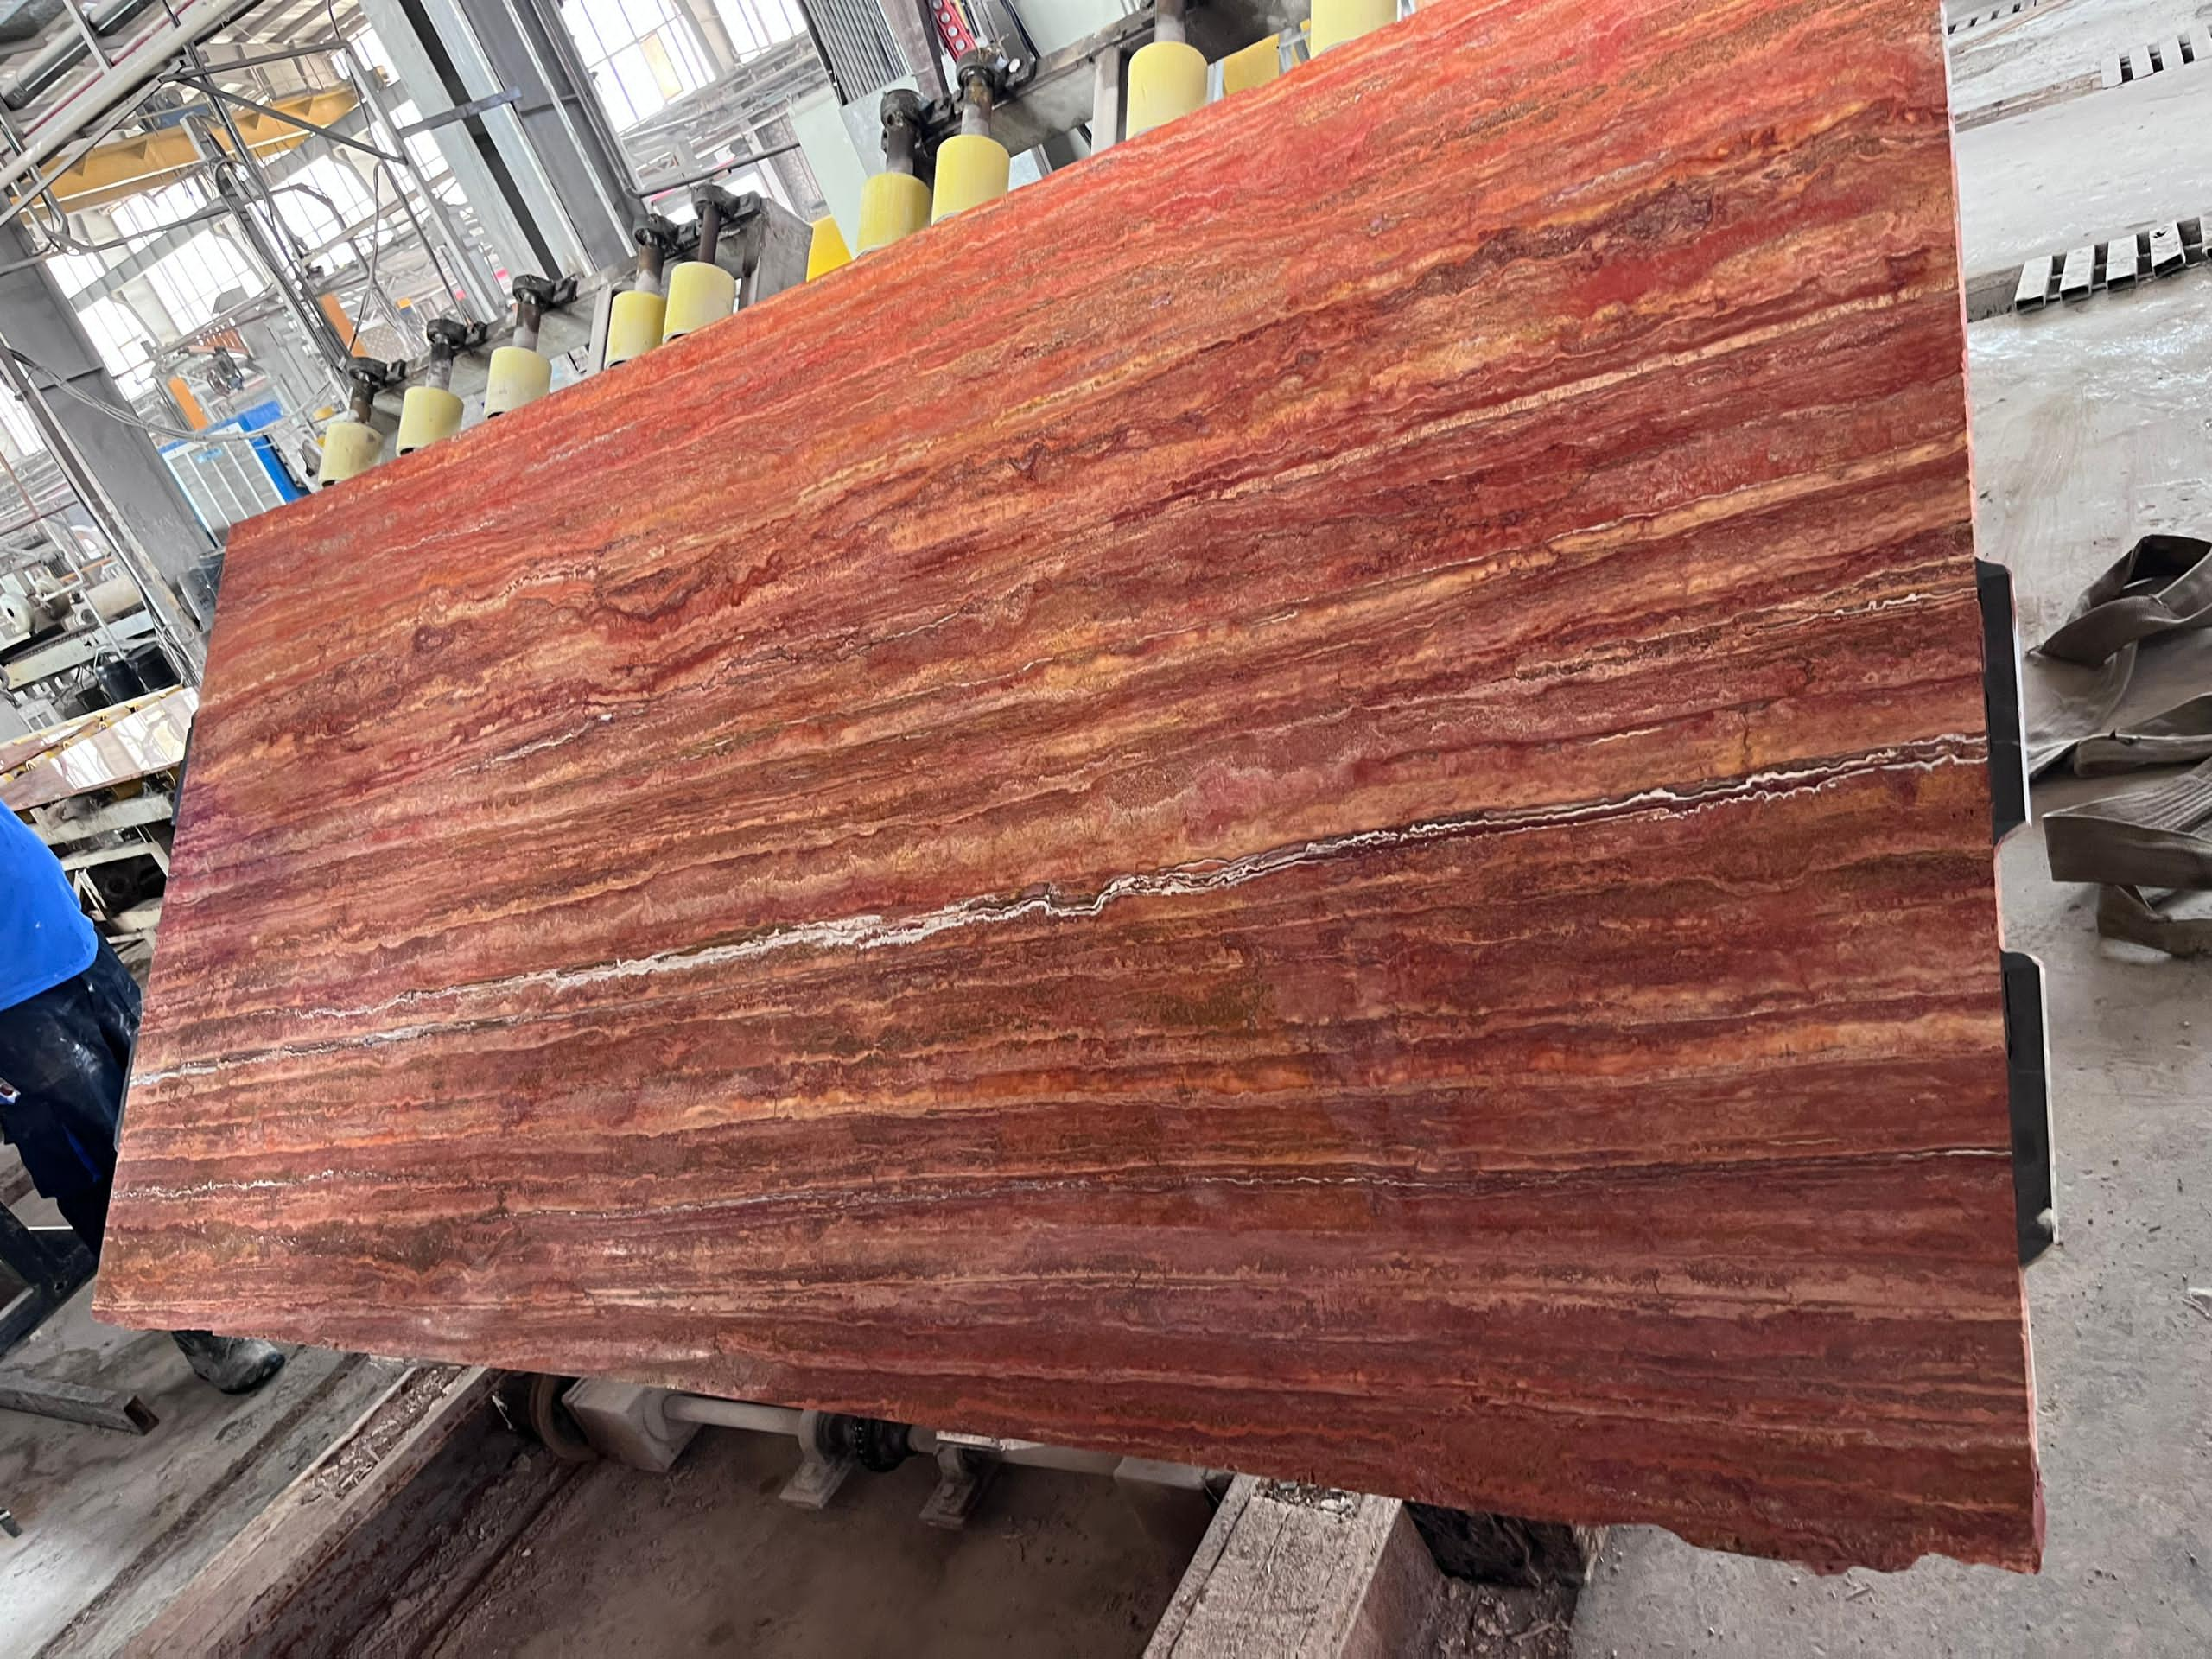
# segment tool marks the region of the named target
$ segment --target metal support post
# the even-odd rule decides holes
[[[510,270],[552,273],[598,271],[621,262],[631,250],[630,228],[640,208],[626,159],[562,27],[533,7],[498,0],[362,0],[364,12],[384,41],[425,119],[512,88],[518,99],[435,129],[434,135]]]
[[[881,10],[887,27],[925,99],[933,101],[949,96],[937,31],[925,0],[882,0]]]
[[[244,137],[219,96],[213,101],[213,111],[232,146],[228,156],[200,124],[188,121],[186,127],[199,151],[212,161],[216,191],[265,269],[281,299],[304,331],[338,387],[343,389],[350,352],[327,316],[317,304],[299,267],[298,247],[286,245],[291,234]],[[267,217],[266,221],[255,213],[242,181],[250,181]],[[196,46],[187,54],[196,67],[202,63]]]
[[[1090,151],[1095,155],[1121,139],[1124,54],[1118,44],[1102,49],[1091,60],[1094,74],[1091,117],[1090,124]]]
[[[111,63],[111,59],[91,19],[78,0],[61,0],[64,10],[67,12],[94,60],[105,67]]]
[[[416,233],[431,249],[435,259],[441,251],[449,262],[448,281],[458,283],[473,320],[490,325],[503,321],[507,305],[492,271],[474,242],[462,232],[448,207],[423,177],[410,155],[402,163],[423,200],[425,224],[416,219],[401,180],[394,178],[394,188]],[[379,125],[405,149],[371,73],[356,79],[355,92]]]
[[[204,632],[183,612],[159,563],[135,532],[122,506],[108,493],[31,377],[0,337],[0,374],[22,401],[63,476],[121,563],[143,590],[157,637],[185,684],[197,686],[205,671]],[[99,414],[85,410],[79,421],[106,423],[109,431],[84,426],[86,436],[108,440],[96,446],[106,461],[120,461],[137,450],[136,465],[116,468],[138,476],[113,481],[143,486],[148,474],[157,473],[179,513],[178,530],[188,524],[196,547],[188,543],[195,567],[209,549],[207,537],[146,435],[118,425]],[[141,489],[129,497],[141,522],[156,514],[162,505]],[[122,402],[103,370],[99,375],[115,404]],[[212,618],[213,594],[209,586],[202,602]]]

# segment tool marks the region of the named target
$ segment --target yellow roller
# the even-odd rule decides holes
[[[946,138],[938,149],[931,221],[939,221],[1004,195],[1009,186],[1010,155],[1006,147],[995,139],[981,134],[963,132]]]
[[[1280,39],[1272,35],[1222,60],[1224,97],[1254,88],[1277,79],[1281,72]]]
[[[327,488],[365,473],[380,459],[383,436],[373,426],[350,419],[340,419],[330,422],[323,434],[319,487]]]
[[[930,188],[912,175],[888,172],[871,175],[864,184],[860,207],[860,252],[864,253],[885,246],[930,223],[931,200]]]
[[[404,456],[460,431],[463,415],[462,399],[447,389],[432,385],[419,385],[409,388],[404,397],[397,437],[397,453]]]
[[[512,411],[546,395],[550,391],[551,363],[535,349],[510,344],[496,348],[491,355],[485,399],[485,413],[487,418]]]
[[[813,224],[806,276],[810,281],[849,264],[852,256],[834,218],[826,217]]]
[[[1314,55],[1380,29],[1397,20],[1397,0],[1313,0],[1308,51]]]
[[[610,368],[644,354],[660,344],[665,317],[665,302],[659,293],[634,288],[615,296],[610,318],[606,366]]]
[[[1126,135],[1131,138],[1198,110],[1206,101],[1207,63],[1202,53],[1186,42],[1156,40],[1140,48],[1130,59],[1128,72]]]
[[[669,274],[662,338],[664,344],[730,315],[735,307],[736,283],[734,276],[718,264],[695,260],[678,264]]]

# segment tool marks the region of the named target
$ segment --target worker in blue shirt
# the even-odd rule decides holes
[[[114,952],[90,925],[54,855],[14,812],[0,807],[0,1135],[16,1146],[38,1191],[56,1203],[65,1219],[96,1258],[99,1255],[114,1174],[123,1100],[141,1009],[138,988]],[[227,1392],[245,1392],[269,1380],[283,1364],[283,1352],[264,1341],[180,1331],[174,1338],[197,1374]]]

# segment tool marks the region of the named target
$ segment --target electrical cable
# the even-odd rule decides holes
[[[46,377],[50,385],[35,388],[41,392],[58,391],[119,423],[168,442],[251,442],[267,439],[266,432],[218,432],[213,430],[189,431],[161,426],[141,418],[133,411],[119,408],[77,388],[47,366],[17,348],[7,347],[10,355],[25,367]]]
[[[381,229],[380,192],[383,177],[391,173],[397,205],[405,212],[439,279],[446,283],[448,293],[474,291],[467,282],[454,280],[454,274],[448,270],[440,250],[416,220],[412,207],[407,202],[404,181],[391,171],[390,164],[378,159],[372,174],[372,229]],[[362,96],[352,41],[346,37],[338,20],[334,0],[324,0],[327,16],[342,48],[334,56],[343,63],[344,75],[360,107],[373,110],[380,107]],[[350,356],[360,331],[359,315],[374,290],[376,264],[385,242],[380,238],[372,248],[367,281],[353,323],[353,335],[346,345]],[[386,132],[395,149],[405,153],[404,142],[395,130]],[[417,181],[427,200],[432,188],[417,168]],[[358,73],[374,73],[372,67],[362,66]]]

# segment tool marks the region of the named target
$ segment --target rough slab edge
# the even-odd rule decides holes
[[[205,1657],[243,1651],[391,1493],[404,1486],[489,1402],[498,1374],[483,1368],[426,1364],[409,1370],[353,1425],[185,1586],[173,1601],[124,1646],[123,1654],[146,1659],[187,1653]]]

